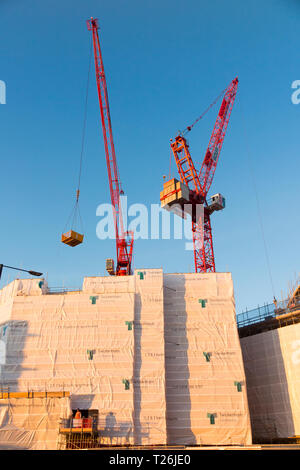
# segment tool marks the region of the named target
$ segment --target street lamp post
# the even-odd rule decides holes
[[[0,264],[0,280],[1,278],[2,272],[4,267],[6,268],[13,269],[19,271],[27,272],[28,273],[34,276],[40,277],[43,273],[38,272],[31,270],[26,270],[19,268],[14,267],[5,265],[4,264]]]

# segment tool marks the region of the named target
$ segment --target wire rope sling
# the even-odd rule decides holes
[[[82,142],[81,149],[79,170],[78,185],[76,191],[76,197],[75,204],[70,215],[68,219],[65,227],[61,236],[61,242],[69,246],[74,247],[82,243],[84,238],[84,233],[79,233],[78,228],[80,222],[80,228],[83,232],[83,227],[82,220],[79,208],[79,204],[80,188],[82,168],[82,164],[84,149],[85,133],[86,129],[87,111],[88,94],[90,73],[92,52],[92,42],[90,54],[88,74],[86,92],[85,104],[84,117],[82,137]],[[70,227],[68,231],[65,231],[66,227]]]

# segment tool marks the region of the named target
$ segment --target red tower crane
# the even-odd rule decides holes
[[[214,194],[208,204],[207,199],[207,194],[212,182],[226,132],[230,116],[236,95],[238,83],[238,78],[235,78],[226,89],[216,121],[202,165],[198,174],[191,157],[188,144],[182,133],[179,133],[171,143],[171,147],[176,163],[181,183],[174,179],[164,183],[164,190],[161,194],[161,205],[168,210],[172,210],[172,206],[179,205],[184,209],[184,204],[191,204],[193,209],[192,216],[192,225],[195,272],[215,272],[215,265],[211,224],[210,217],[215,210],[222,210],[225,206],[225,200],[221,194]],[[196,204],[203,204],[203,216],[198,217],[195,210]],[[190,131],[193,126],[189,126],[185,131]]]
[[[107,87],[98,33],[99,25],[97,19],[91,18],[87,23],[88,30],[92,32],[96,79],[100,109],[104,143],[107,167],[111,200],[113,209],[115,230],[117,261],[116,269],[112,258],[106,259],[106,269],[110,275],[131,275],[131,268],[133,252],[133,232],[124,231],[121,203],[120,202],[120,195],[124,193],[121,188],[119,175],[113,138],[110,114]]]

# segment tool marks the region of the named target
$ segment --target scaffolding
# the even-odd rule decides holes
[[[70,418],[71,419],[61,419],[59,429],[58,450],[70,450],[83,449],[96,448],[100,446],[99,439],[99,435],[97,427],[95,424],[95,420],[91,418],[74,419]]]
[[[74,418],[69,418],[67,419],[61,419],[59,427],[58,450],[93,449],[108,447],[119,447],[123,448],[130,447],[129,437],[133,435],[133,431],[132,427],[124,429],[123,423],[108,427],[106,421],[95,418],[82,418],[78,419]],[[126,434],[128,438],[127,443],[124,444],[124,435]]]
[[[273,303],[264,305],[237,315],[237,322],[240,338],[283,327],[300,322],[300,282],[287,298],[281,301],[274,299]]]

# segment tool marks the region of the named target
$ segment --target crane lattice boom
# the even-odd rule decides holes
[[[202,188],[204,197],[206,196],[210,188],[218,161],[230,117],[236,94],[238,83],[238,78],[235,78],[231,83],[228,88],[222,101],[221,105],[209,143],[201,168],[199,174],[200,183]]]
[[[110,192],[114,215],[115,230],[117,257],[117,262],[116,271],[112,266],[108,269],[110,274],[123,275],[127,275],[131,274],[131,267],[133,251],[133,232],[124,232],[123,224],[122,211],[120,203],[120,194],[123,193],[120,187],[120,181],[114,145],[110,113],[106,80],[103,63],[98,32],[99,27],[97,19],[91,18],[87,23],[88,30],[92,31],[93,39],[93,44],[96,78],[101,118],[104,143],[109,183]]]

